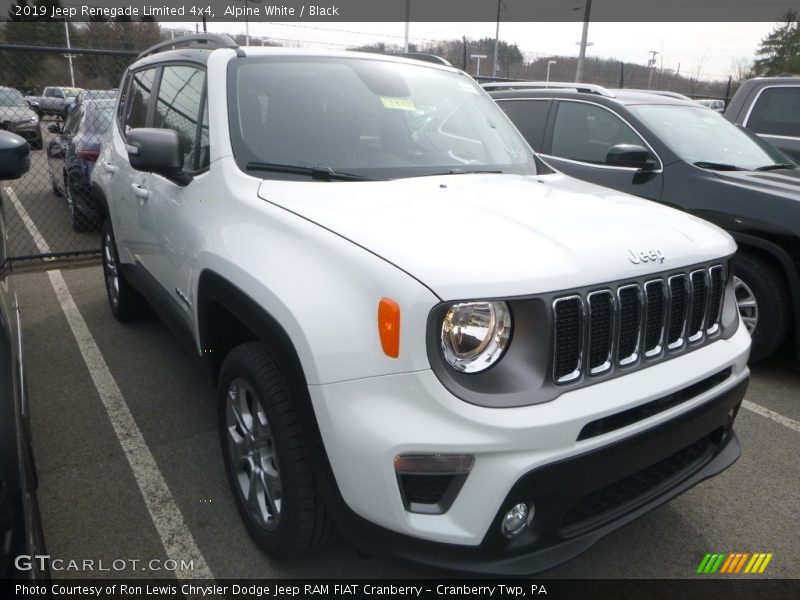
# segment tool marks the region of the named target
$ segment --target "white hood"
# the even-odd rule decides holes
[[[417,278],[444,300],[519,296],[589,285],[674,269],[730,255],[737,248],[731,237],[719,228],[680,211],[558,174],[534,176],[463,174],[376,182],[296,182],[265,180],[260,185],[259,196],[323,226],[378,255]],[[628,253],[658,251],[665,258],[633,263]]]

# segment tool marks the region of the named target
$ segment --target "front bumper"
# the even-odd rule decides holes
[[[739,455],[737,440],[730,430],[729,414],[740,402],[748,382],[749,335],[742,326],[733,337],[622,377],[569,392],[549,403],[525,407],[496,410],[467,404],[448,393],[430,371],[359,380],[309,388],[324,445],[339,491],[351,517],[346,527],[363,539],[377,538],[378,546],[411,559],[435,565],[478,572],[522,574],[550,567],[583,551],[598,538],[732,464]],[[397,454],[462,453],[474,455],[475,463],[455,500],[444,514],[422,514],[406,511],[393,467]],[[676,462],[656,484],[644,487],[633,503],[602,504],[598,513],[592,494],[669,459]],[[699,392],[664,410],[587,439],[579,438],[586,425],[700,385]],[[537,512],[530,530],[511,542],[499,535],[499,519],[511,504],[534,500]],[[700,384],[719,372],[725,375],[706,388]]]

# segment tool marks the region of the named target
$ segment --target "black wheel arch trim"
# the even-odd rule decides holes
[[[757,236],[736,232],[729,232],[738,244],[740,251],[749,246],[767,254],[776,261],[785,275],[789,291],[794,325],[795,355],[796,360],[800,363],[800,276],[792,259],[785,250],[775,243]]]
[[[98,208],[101,213],[101,219],[110,218],[110,214],[109,210],[108,201],[104,192],[100,186],[96,183],[92,181],[91,186],[92,194],[98,205]]]
[[[214,271],[206,270],[200,273],[197,295],[198,336],[202,353],[202,359],[216,385],[223,356],[214,356],[214,348],[209,347],[210,330],[208,324],[211,317],[212,304],[216,303],[228,311],[251,331],[257,339],[265,343],[286,377],[292,393],[292,400],[302,435],[308,444],[308,449],[316,480],[320,487],[321,494],[335,518],[348,510],[339,490],[327,454],[311,400],[305,375],[298,353],[289,335],[277,319],[237,286]]]

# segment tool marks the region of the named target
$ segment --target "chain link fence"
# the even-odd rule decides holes
[[[101,148],[105,134],[113,120],[117,90],[123,71],[136,58],[137,52],[87,49],[73,49],[7,44],[0,44],[0,128],[25,137],[31,148],[31,169],[22,179],[0,182],[7,232],[7,251],[9,259],[27,264],[47,264],[49,259],[99,255],[100,240],[98,211],[90,188],[90,178]]]

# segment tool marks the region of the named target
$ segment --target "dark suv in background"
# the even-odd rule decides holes
[[[497,82],[484,85],[542,159],[555,169],[584,180],[680,208],[722,227],[736,239],[739,249],[734,261],[737,300],[742,318],[753,338],[751,361],[763,359],[781,347],[790,333],[800,353],[800,170],[793,160],[745,128],[728,123],[721,115],[693,102],[644,91],[610,90],[597,86],[580,84],[521,82]]]
[[[752,79],[744,82],[730,101],[724,115],[731,122],[745,126],[796,160],[800,160],[800,77],[772,77]]]

